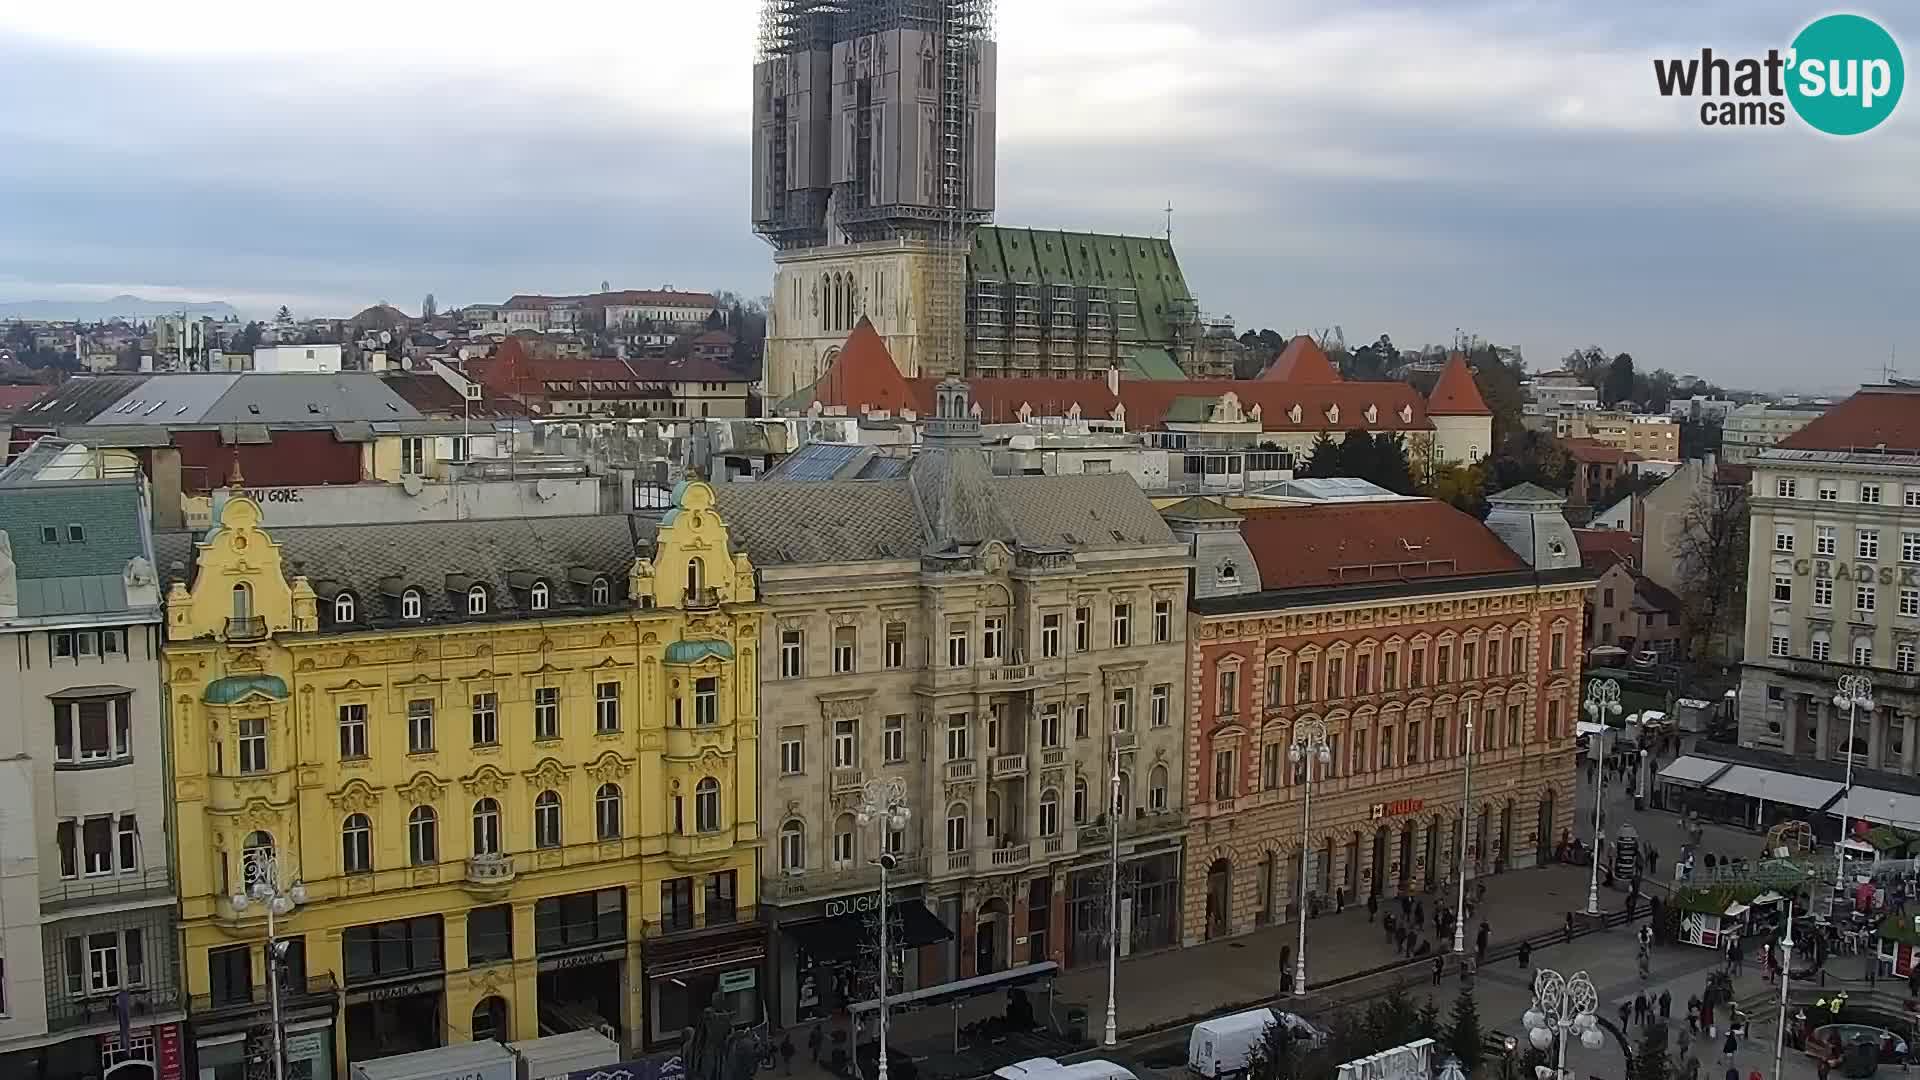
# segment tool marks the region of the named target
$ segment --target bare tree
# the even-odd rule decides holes
[[[1748,507],[1745,489],[1737,485],[1708,484],[1694,494],[1682,519],[1682,529],[1671,545],[1681,577],[1680,592],[1688,644],[1695,658],[1727,654],[1713,647],[1720,636],[1735,632],[1744,615],[1748,549]]]

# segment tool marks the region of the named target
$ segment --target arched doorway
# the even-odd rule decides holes
[[[1387,890],[1388,831],[1384,825],[1377,829],[1374,837],[1371,868],[1372,887],[1374,894],[1383,897],[1390,895]]]
[[[1483,804],[1479,815],[1473,850],[1471,854],[1475,875],[1484,874],[1490,849],[1491,807]]]
[[[1222,857],[1215,860],[1209,868],[1207,878],[1206,903],[1206,938],[1213,939],[1227,936],[1231,927],[1231,866],[1228,858]]]
[[[1496,863],[1496,872],[1503,872],[1511,866],[1513,854],[1514,802],[1508,798],[1503,807],[1502,812],[1500,834],[1498,842],[1498,859]]]
[[[1343,873],[1344,879],[1344,886],[1349,897],[1359,897],[1358,879],[1360,860],[1360,833],[1352,834],[1345,848]]]
[[[156,1080],[156,1070],[152,1063],[141,1061],[123,1061],[108,1069],[104,1075],[112,1080]]]
[[[490,996],[479,1000],[471,1015],[472,1040],[479,1041],[494,1039],[506,1040],[511,1037],[508,1027],[508,1008],[504,999],[498,996]]]
[[[976,975],[983,975],[998,971],[1004,966],[1007,952],[1001,940],[1008,928],[1007,905],[998,897],[987,900],[979,910],[976,918],[975,935]]]
[[[1554,794],[1550,789],[1543,793],[1539,805],[1536,827],[1536,865],[1545,865],[1550,861],[1555,804]]]
[[[1425,830],[1425,881],[1430,887],[1440,880],[1441,854],[1440,841],[1442,830],[1442,819],[1436,816],[1430,819]]]

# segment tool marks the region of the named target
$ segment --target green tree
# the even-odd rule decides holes
[[[1434,471],[1423,488],[1424,494],[1447,503],[1462,511],[1483,519],[1487,511],[1486,489],[1487,481],[1486,462],[1469,465],[1454,465],[1442,466]]]
[[[1610,405],[1634,401],[1635,387],[1634,364],[1631,356],[1623,352],[1614,358],[1609,367],[1603,384],[1600,388],[1600,396],[1604,404]]]
[[[258,321],[250,321],[243,329],[236,339],[234,346],[235,351],[251,354],[261,343],[264,333],[264,327]]]
[[[1343,457],[1341,446],[1334,441],[1330,433],[1322,431],[1316,438],[1300,471],[1303,476],[1317,478],[1333,477],[1342,475]]]
[[[1645,1026],[1639,1043],[1632,1053],[1627,1074],[1628,1080],[1673,1080],[1669,1054],[1669,1031],[1664,1023],[1653,1023]]]
[[[1404,438],[1395,432],[1368,433],[1357,429],[1348,432],[1338,446],[1339,471],[1329,475],[1357,477],[1399,494],[1412,494],[1416,488]]]
[[[1271,1022],[1265,1027],[1262,1038],[1249,1047],[1247,1076],[1248,1080],[1292,1080],[1303,1076],[1299,1054],[1290,1029],[1278,1022]]]
[[[1454,1001],[1451,1011],[1451,1021],[1444,1041],[1448,1049],[1460,1062],[1464,1070],[1470,1074],[1476,1069],[1483,1055],[1483,1034],[1474,997],[1470,989],[1462,988]]]
[[[1382,1049],[1404,1044],[1421,1037],[1419,1030],[1419,1014],[1417,1008],[1401,983],[1397,982],[1367,1007],[1366,1026],[1371,1041]]]
[[[1437,1003],[1430,994],[1419,1010],[1416,1020],[1417,1037],[1423,1038],[1438,1039],[1442,1037],[1443,1031]]]

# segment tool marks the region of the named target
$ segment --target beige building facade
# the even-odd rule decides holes
[[[1105,864],[1111,838],[1107,799],[1118,760],[1121,856],[1128,872],[1129,950],[1176,944],[1183,805],[1179,780],[1187,554],[1127,475],[990,476],[963,383],[943,382],[922,451],[899,481],[737,483],[718,488],[718,509],[759,570],[764,605],[761,786],[766,852],[762,893],[776,960],[771,1012],[782,1023],[806,1022],[872,994],[855,959],[869,950],[879,880],[874,861],[884,849],[900,861],[889,890],[902,929],[904,990],[1051,960],[1069,966],[1103,957],[1104,887],[1084,871]],[[898,832],[859,821],[862,786],[875,780],[898,784],[913,815]]]

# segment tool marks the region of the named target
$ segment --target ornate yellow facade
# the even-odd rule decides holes
[[[706,484],[689,484],[649,541],[650,523],[622,516],[265,530],[250,499],[230,500],[168,593],[166,657],[186,969],[203,1039],[224,1029],[258,1041],[267,1006],[264,905],[232,902],[270,853],[282,888],[300,882],[305,901],[276,919],[276,937],[298,940],[283,981],[290,1054],[344,1078],[347,1062],[487,1035],[524,1040],[557,1028],[605,1024],[630,1052],[657,1041],[692,1004],[649,997],[647,965],[693,951],[759,967],[756,649],[760,613],[748,557],[734,554]],[[723,991],[754,982],[738,970],[719,982]],[[404,554],[411,538],[428,554]]]

